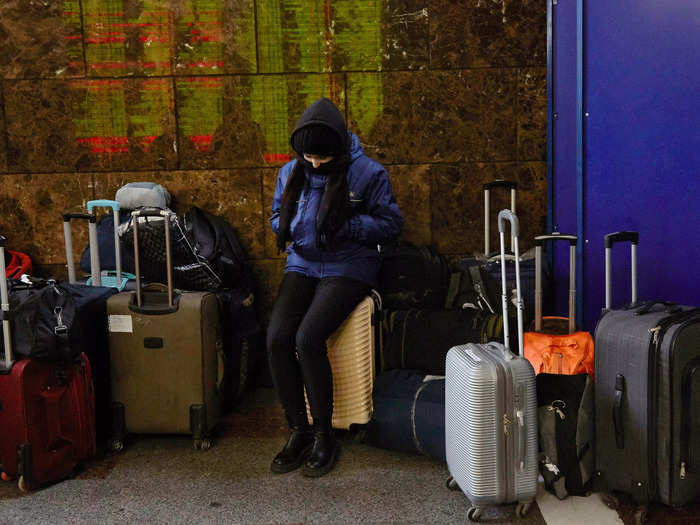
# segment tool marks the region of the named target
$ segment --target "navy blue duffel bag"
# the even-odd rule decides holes
[[[374,408],[372,418],[366,427],[365,440],[370,444],[381,448],[431,456],[445,461],[445,383],[444,376],[432,376],[413,370],[397,369],[381,373],[375,380],[373,395],[373,404]]]

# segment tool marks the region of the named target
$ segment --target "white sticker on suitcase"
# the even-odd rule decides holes
[[[108,315],[109,330],[110,332],[133,333],[132,316],[128,315]]]

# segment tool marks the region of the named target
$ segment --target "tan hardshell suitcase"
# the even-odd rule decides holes
[[[332,426],[337,429],[350,429],[352,425],[364,425],[370,421],[372,413],[372,392],[375,375],[375,350],[381,342],[376,334],[378,320],[376,314],[381,304],[378,292],[372,291],[370,295],[363,299],[338,329],[327,339],[327,351],[333,375],[333,403]],[[307,400],[307,412],[310,422],[312,420]]]
[[[112,442],[112,449],[122,449],[126,433],[153,433],[192,434],[195,449],[208,449],[211,445],[210,434],[220,418],[221,404],[218,388],[219,370],[219,358],[222,353],[222,343],[218,299],[214,293],[173,290],[169,224],[173,212],[157,209],[145,209],[133,211],[136,281],[136,291],[122,292],[110,298],[107,305],[109,321],[109,342],[115,435]],[[160,217],[164,225],[168,285],[152,284],[142,289],[138,253],[138,224],[141,217]]]

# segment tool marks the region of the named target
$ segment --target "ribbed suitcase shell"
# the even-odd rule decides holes
[[[327,341],[327,350],[333,376],[333,404],[332,427],[339,429],[348,429],[354,424],[362,425],[368,423],[372,414],[372,391],[375,374],[375,339],[375,331],[374,316],[377,298],[373,295],[363,299],[343,323]],[[312,420],[307,400],[307,412],[310,422]]]
[[[219,353],[222,348],[218,303],[215,294],[207,292],[179,292],[178,309],[172,313],[152,315],[132,311],[130,307],[134,302],[134,292],[122,292],[110,298],[107,305],[110,322],[109,336],[113,402],[124,404],[126,432],[139,433],[164,433],[191,434],[190,407],[204,405],[206,409],[206,425],[208,432],[216,425],[220,417],[221,403],[217,386]],[[132,332],[114,330],[115,315],[131,317]],[[148,338],[162,339],[162,348],[146,348],[145,343]]]
[[[511,353],[498,343],[467,344],[454,347],[448,352],[446,360],[445,409],[446,455],[449,472],[474,506],[514,502],[529,503],[535,498],[538,472],[537,457],[537,408],[534,370],[528,361]],[[523,464],[517,461],[519,446],[523,446]],[[518,411],[522,414],[522,428],[519,422]],[[505,359],[506,351],[513,359]],[[506,427],[511,436],[505,433]]]

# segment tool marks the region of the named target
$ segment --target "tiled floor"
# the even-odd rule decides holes
[[[467,524],[466,512],[470,504],[462,493],[448,490],[443,486],[448,473],[445,463],[428,458],[377,449],[355,441],[350,434],[342,434],[342,454],[336,469],[322,478],[310,480],[296,472],[281,476],[269,473],[269,462],[286,437],[286,424],[272,390],[261,389],[254,392],[239,409],[226,417],[223,430],[212,449],[204,453],[193,451],[188,437],[140,437],[132,439],[124,453],[93,461],[76,477],[26,495],[19,492],[14,483],[0,483],[0,524],[70,523],[226,523],[247,525],[340,524]],[[622,497],[614,503],[620,515],[598,493],[586,498],[570,497],[561,501],[545,491],[540,484],[536,504],[522,521],[514,517],[513,506],[487,508],[480,520],[484,523],[509,523],[521,525],[634,525],[635,506]],[[700,505],[676,511],[655,504],[649,510],[647,525],[700,525]]]

